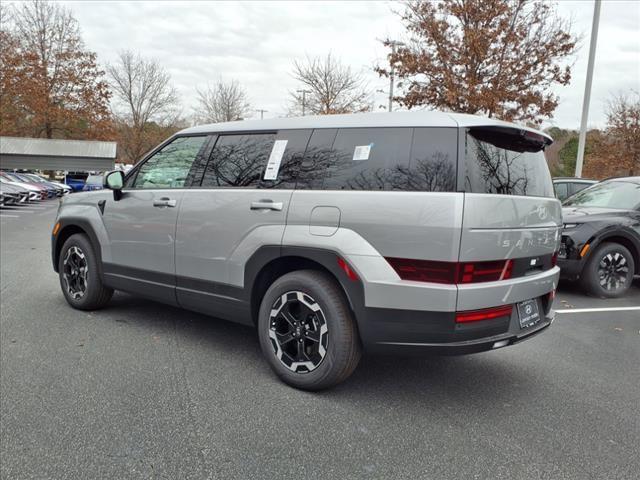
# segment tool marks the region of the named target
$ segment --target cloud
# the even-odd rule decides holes
[[[292,60],[333,52],[354,69],[364,73],[373,91],[387,88],[387,80],[378,78],[371,68],[377,62],[383,61],[386,53],[378,39],[386,37],[399,38],[405,32],[395,11],[399,9],[398,3],[389,2],[94,2],[66,2],[81,24],[87,47],[97,52],[101,63],[113,62],[119,50],[129,49],[159,60],[170,73],[188,112],[195,104],[196,88],[218,79],[237,79],[247,90],[254,106],[268,110],[266,117],[284,114],[288,93],[297,86],[291,75]],[[601,126],[605,122],[604,106],[610,93],[631,88],[640,89],[640,2],[603,2],[590,117],[590,125]],[[569,128],[578,128],[585,78],[593,5],[592,1],[563,1],[558,4],[559,13],[573,20],[574,30],[585,35],[581,49],[576,56],[571,86],[555,88],[561,100],[552,123]],[[386,104],[384,94],[376,94],[375,105]]]

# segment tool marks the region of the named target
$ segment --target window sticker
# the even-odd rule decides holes
[[[277,178],[280,166],[286,147],[288,140],[276,140],[275,142],[267,164],[263,178],[265,180],[276,180]]]
[[[357,146],[355,147],[353,156],[352,161],[359,161],[368,160],[370,155],[371,148],[373,147],[373,143],[367,145]]]

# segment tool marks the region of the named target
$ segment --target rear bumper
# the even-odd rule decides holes
[[[548,328],[554,320],[555,314],[545,296],[537,298],[541,319],[535,326],[521,329],[517,310],[514,306],[511,316],[489,320],[466,323],[455,323],[455,312],[435,312],[377,309],[367,308],[365,321],[366,325],[365,331],[361,332],[366,350],[373,353],[419,355],[454,355],[476,353],[515,344],[530,338]]]

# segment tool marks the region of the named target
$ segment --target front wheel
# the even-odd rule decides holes
[[[605,242],[598,247],[591,255],[585,268],[583,279],[583,286],[594,296],[611,298],[623,296],[630,287],[632,282],[635,269],[634,259],[629,250],[622,245],[612,242]]]
[[[258,322],[260,345],[265,356],[271,367],[281,380],[294,387],[306,390],[319,390],[328,388],[345,380],[357,366],[361,351],[356,325],[342,291],[335,280],[325,273],[312,270],[290,272],[276,280],[267,291],[261,303]]]
[[[58,268],[60,284],[66,301],[74,308],[82,310],[96,310],[102,308],[112,298],[113,290],[103,285],[98,270],[98,262],[92,246],[87,236],[83,234],[74,234],[66,240],[60,252]]]

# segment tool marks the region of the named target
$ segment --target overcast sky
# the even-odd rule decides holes
[[[387,81],[379,78],[370,68],[385,59],[385,50],[377,39],[387,37],[402,38],[404,30],[395,11],[401,8],[400,4],[385,1],[369,2],[125,2],[66,2],[80,23],[87,47],[98,53],[100,63],[113,62],[119,50],[129,49],[160,61],[171,75],[180,95],[187,115],[195,104],[195,90],[218,78],[239,80],[246,89],[254,107],[268,110],[264,117],[281,116],[286,112],[288,92],[296,89],[296,82],[291,76],[291,61],[309,56],[325,55],[330,50],[355,70],[364,71],[372,90],[387,89]],[[604,0],[602,7],[589,125],[602,127],[605,122],[604,108],[610,95],[631,89],[640,90],[640,1],[624,1]],[[560,14],[572,20],[575,32],[583,36],[580,49],[574,59],[573,77],[570,86],[556,88],[560,104],[550,124],[568,128],[578,128],[585,81],[593,7],[593,1],[562,0],[557,4]],[[384,94],[377,94],[375,105],[385,104]]]

